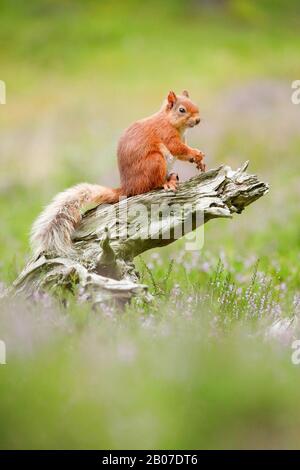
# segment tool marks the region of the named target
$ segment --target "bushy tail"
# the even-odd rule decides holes
[[[63,255],[67,255],[73,251],[72,244],[72,235],[81,218],[81,209],[85,206],[92,204],[97,205],[103,203],[114,203],[118,201],[121,193],[121,189],[111,189],[96,185],[82,183],[66,190],[58,194],[39,216],[32,226],[31,235],[31,245],[34,253],[37,257],[42,251],[54,251]]]

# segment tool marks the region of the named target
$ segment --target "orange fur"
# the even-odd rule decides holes
[[[167,170],[164,149],[181,160],[195,162],[200,169],[204,170],[205,168],[202,162],[204,154],[198,150],[189,147],[182,141],[184,132],[188,128],[200,123],[199,108],[188,98],[188,94],[185,90],[181,96],[176,96],[174,92],[170,92],[167,100],[163,105],[159,112],[145,119],[136,122],[129,127],[120,138],[118,146],[118,162],[121,181],[121,190],[124,195],[129,196],[146,192],[163,186],[167,180]],[[183,115],[180,111],[182,107],[186,111]]]
[[[117,189],[104,188],[98,185],[80,184],[57,195],[52,202],[42,213],[35,222],[32,229],[31,238],[32,246],[37,256],[44,251],[54,251],[65,255],[72,253],[72,235],[81,218],[81,212],[83,208],[92,204],[114,203],[118,201],[120,196],[130,196],[145,193],[154,189],[163,187],[167,190],[176,190],[178,177],[173,174],[168,176],[166,158],[170,154],[182,160],[193,162],[204,172],[205,166],[202,161],[205,154],[188,146],[183,142],[184,132],[188,127],[193,127],[200,122],[198,107],[189,98],[188,91],[183,91],[181,96],[177,96],[171,90],[161,109],[155,114],[145,119],[136,122],[129,127],[120,138],[118,146],[118,161],[121,183],[121,187]]]

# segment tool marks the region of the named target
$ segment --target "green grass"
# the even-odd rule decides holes
[[[7,366],[0,365],[0,448],[262,448],[299,447],[300,408],[298,404],[299,368],[291,364],[291,334],[282,330],[275,339],[274,321],[299,317],[300,282],[299,193],[299,108],[290,102],[291,82],[300,77],[299,54],[300,48],[298,2],[225,1],[223,6],[203,7],[194,2],[153,2],[33,1],[0,1],[1,80],[7,81],[7,104],[0,107],[0,284],[10,285],[29,256],[28,236],[33,219],[56,192],[82,180],[118,185],[115,152],[119,132],[133,120],[154,112],[169,89],[188,89],[200,106],[204,123],[191,134],[190,142],[206,152],[209,168],[224,162],[236,167],[249,158],[250,169],[271,184],[271,192],[232,220],[212,221],[205,227],[205,244],[200,252],[186,252],[182,239],[164,249],[152,251],[135,260],[143,282],[148,284],[154,298],[150,305],[135,301],[122,312],[108,306],[95,312],[87,305],[58,306],[47,297],[37,305],[18,299],[0,299],[0,338],[7,343]],[[293,336],[300,337],[297,327]]]
[[[50,304],[48,299],[40,307],[14,302],[3,302],[2,324],[13,353],[8,356],[8,365],[1,368],[1,447],[50,448],[211,448],[292,447],[297,446],[298,427],[300,422],[300,410],[297,404],[299,381],[298,368],[291,363],[291,349],[268,337],[273,320],[290,315],[293,300],[286,297],[286,290],[272,279],[263,279],[257,263],[249,270],[250,278],[238,289],[220,261],[203,282],[193,276],[176,269],[165,285],[158,286],[159,276],[155,274],[154,301],[148,306],[136,301],[122,313],[106,307],[102,313],[71,304],[66,310]]]

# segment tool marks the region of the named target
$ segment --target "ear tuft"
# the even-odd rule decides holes
[[[177,99],[176,94],[172,91],[170,91],[167,98],[168,102],[168,107],[171,109],[174,105]]]
[[[187,90],[183,90],[182,93],[182,95],[188,98],[189,98],[189,94]]]

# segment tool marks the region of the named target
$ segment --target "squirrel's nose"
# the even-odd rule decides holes
[[[197,126],[200,122],[200,118],[196,118],[195,123]]]

